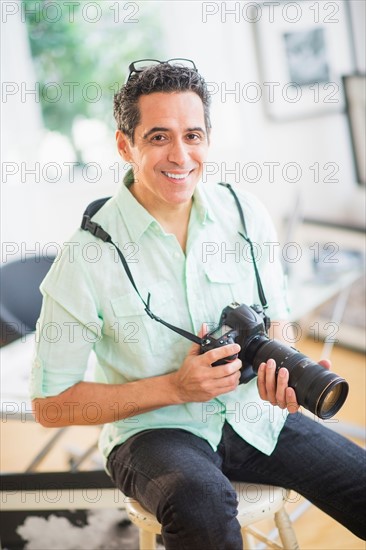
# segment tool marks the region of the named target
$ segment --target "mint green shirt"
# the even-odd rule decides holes
[[[147,377],[162,375],[179,369],[191,343],[149,317],[131,284],[112,245],[97,239],[87,232],[79,229],[65,246],[41,286],[44,299],[38,327],[36,354],[32,370],[31,398],[54,396],[83,380],[91,351],[96,353],[95,380],[102,383],[121,384]],[[259,302],[254,272],[248,246],[237,232],[242,230],[237,209],[229,191],[221,186],[200,183],[194,193],[185,254],[174,235],[166,233],[160,225],[135,199],[127,188],[132,179],[127,177],[119,192],[92,218],[109,233],[125,255],[140,293],[145,298],[151,293],[150,309],[165,321],[197,334],[204,321],[212,328],[218,323],[222,309],[234,301],[251,305]],[[242,438],[266,454],[272,453],[287,413],[260,399],[255,378],[247,384],[208,402],[169,406],[104,425],[100,439],[100,449],[106,458],[114,446],[143,430],[157,428],[180,428],[206,439],[215,450],[221,438],[223,422],[227,421]],[[250,194],[236,188],[244,211],[249,236],[254,243],[258,266],[269,306],[268,313],[272,319],[285,319],[288,313],[281,267],[275,254],[277,238],[269,216],[262,204]],[[97,403],[86,406],[85,415],[95,420],[101,412]],[[138,413],[135,403],[110,403],[116,411],[121,408]]]

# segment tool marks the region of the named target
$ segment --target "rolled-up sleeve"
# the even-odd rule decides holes
[[[98,308],[86,276],[81,265],[71,264],[65,251],[62,256],[58,258],[41,286],[43,301],[40,317],[37,323],[35,352],[31,373],[30,394],[31,398],[46,397],[57,395],[84,379],[90,354],[96,343],[101,338],[102,326],[102,321],[98,314]]]
[[[51,297],[45,295],[40,318],[37,324],[35,355],[32,367],[30,391],[31,398],[46,397],[57,395],[77,383],[83,380],[88,363],[89,356],[96,339],[100,337],[95,331],[91,331],[89,327],[81,323]]]

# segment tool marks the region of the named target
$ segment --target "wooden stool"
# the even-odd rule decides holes
[[[266,548],[293,550],[299,549],[295,534],[289,517],[284,507],[289,491],[279,487],[265,485],[231,482],[238,495],[238,520],[241,526],[244,548],[248,550],[255,550],[254,538],[266,544]],[[126,498],[126,510],[130,519],[139,529],[139,550],[156,550],[156,535],[161,533],[161,526],[154,515],[145,510],[137,501]],[[282,544],[281,546],[253,527],[252,524],[270,517],[273,518],[279,533]]]

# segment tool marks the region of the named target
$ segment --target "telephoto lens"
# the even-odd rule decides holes
[[[259,365],[271,358],[276,361],[276,376],[280,368],[285,367],[289,372],[289,380],[288,385],[295,390],[298,403],[322,419],[328,419],[334,416],[343,405],[347,397],[349,389],[348,383],[341,377],[313,361],[305,355],[277,340],[270,340],[266,335],[254,337],[244,351],[245,360],[252,364],[254,373],[258,372]]]
[[[248,306],[234,302],[225,308],[222,312],[218,328],[210,334],[206,335],[205,340],[210,342],[211,349],[223,344],[215,343],[211,336],[221,336],[220,340],[232,336],[241,347],[239,355],[243,365],[241,371],[240,383],[247,383],[257,374],[260,364],[274,358],[276,362],[276,376],[280,368],[285,367],[289,372],[289,380],[288,385],[295,390],[298,403],[322,419],[327,419],[333,417],[343,405],[347,397],[349,388],[348,383],[340,376],[326,369],[295,349],[277,340],[269,339],[266,332],[270,322],[259,305]],[[205,346],[202,346],[202,352],[206,351]]]

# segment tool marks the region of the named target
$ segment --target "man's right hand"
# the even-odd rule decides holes
[[[203,402],[208,401],[219,395],[233,391],[238,386],[240,377],[240,369],[243,363],[238,358],[228,363],[213,367],[212,364],[219,360],[232,355],[238,354],[240,350],[240,346],[236,343],[211,350],[201,355],[199,344],[193,344],[179,370],[172,374],[172,379],[173,385],[177,398],[181,403],[192,402]]]

